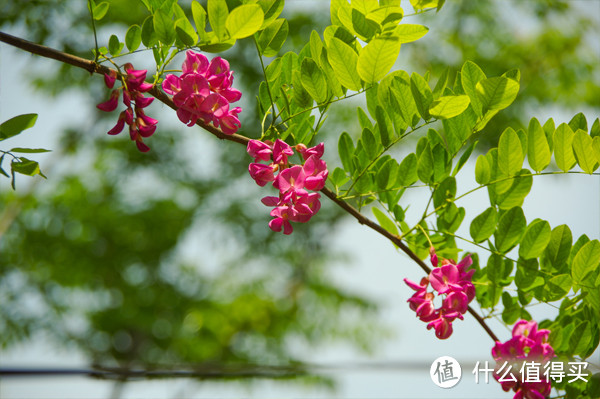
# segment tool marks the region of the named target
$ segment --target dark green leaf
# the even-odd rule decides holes
[[[261,29],[263,29],[274,21],[281,13],[284,7],[284,0],[259,0],[258,3],[261,7],[263,11],[264,15],[264,20],[263,25]]]
[[[155,32],[154,28],[153,17],[149,15],[144,21],[142,25],[141,40],[144,45],[149,48],[155,46],[158,42],[158,38]]]
[[[381,142],[384,147],[388,147],[392,141],[393,137],[393,133],[391,124],[385,112],[382,107],[378,105],[376,108],[376,118],[379,132],[380,136]]]

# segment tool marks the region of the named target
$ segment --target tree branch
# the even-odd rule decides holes
[[[0,31],[0,41],[29,52],[46,58],[50,58],[80,68],[84,69],[91,73],[106,74],[114,70],[90,60],[75,56],[4,33]],[[431,269],[411,250],[402,241],[400,237],[389,232],[376,223],[363,215],[357,210],[349,204],[343,200],[338,198],[333,192],[326,188],[324,188],[320,191],[356,219],[359,223],[367,226],[388,239],[399,248],[423,269],[426,273],[430,273]],[[246,145],[251,139],[237,134],[227,135],[217,128],[198,120],[196,124],[220,139],[231,141]],[[177,108],[171,99],[156,86],[155,86],[148,92],[160,101],[171,108],[177,111]],[[470,306],[468,310],[494,341],[498,341],[498,339],[485,322]]]

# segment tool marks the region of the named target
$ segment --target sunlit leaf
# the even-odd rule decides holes
[[[23,114],[14,117],[0,124],[0,141],[4,140],[11,137],[18,135],[23,131],[32,127],[35,125],[37,118],[38,114]]]
[[[472,220],[470,227],[470,234],[473,239],[477,243],[482,242],[489,238],[493,234],[496,229],[497,219],[497,213],[496,208],[490,207]]]
[[[276,19],[261,32],[258,39],[258,44],[262,54],[267,57],[275,57],[283,45],[288,35],[289,27],[286,19]]]
[[[511,79],[504,77],[495,77],[485,79],[476,84],[476,91],[482,106],[482,112],[500,110],[509,106],[515,99],[519,91],[519,83]]]
[[[518,136],[514,130],[510,128],[507,128],[500,137],[498,147],[498,167],[502,176],[512,176],[516,174],[521,170],[524,158],[524,154],[522,152],[521,142]]]
[[[138,49],[141,44],[142,40],[142,28],[138,25],[133,25],[128,28],[125,37],[125,44],[129,51],[134,51]]]
[[[551,238],[551,229],[549,223],[546,221],[537,219],[530,223],[525,232],[525,234],[521,242],[519,249],[519,256],[524,259],[538,258],[543,253]]]
[[[329,45],[327,49],[328,53],[328,59],[334,71],[337,78],[341,84],[351,90],[359,91],[362,86],[360,77],[357,71],[358,55],[350,46],[339,39],[334,37],[329,40]]]
[[[551,153],[547,139],[543,129],[539,121],[535,118],[532,118],[529,124],[528,131],[528,152],[527,150],[528,161],[531,168],[537,172],[544,170],[549,165],[551,158]]]
[[[402,24],[398,25],[394,31],[394,35],[397,36],[400,43],[407,43],[415,41],[423,37],[429,31],[428,27],[422,25],[412,24]]]
[[[575,165],[576,161],[573,151],[572,143],[573,143],[574,134],[570,127],[565,122],[558,126],[558,127],[554,133],[553,141],[554,145],[554,154],[556,163],[559,168],[560,169],[565,172],[569,171]]]
[[[250,36],[257,32],[262,26],[264,19],[264,14],[262,8],[256,4],[246,4],[233,9],[226,19],[226,26],[228,33],[229,31],[230,38],[239,39]]]
[[[466,95],[459,95],[457,96],[444,96],[434,101],[431,105],[429,109],[429,114],[434,117],[439,118],[446,119],[454,117],[460,114],[466,110],[470,103],[470,98]]]
[[[572,145],[577,162],[584,172],[591,174],[597,169],[598,165],[594,152],[592,138],[583,130],[580,129],[575,132]]]

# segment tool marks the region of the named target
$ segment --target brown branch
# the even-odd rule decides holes
[[[0,31],[0,41],[4,42],[13,46],[43,57],[54,59],[86,70],[91,73],[106,74],[114,70],[90,60],[75,56],[7,34]],[[402,241],[400,237],[389,232],[376,223],[363,215],[357,210],[345,201],[338,198],[333,192],[326,188],[324,188],[320,191],[343,209],[354,217],[359,223],[367,226],[385,237],[399,248],[423,269],[426,273],[430,273],[431,269],[411,250]],[[227,135],[217,128],[198,120],[196,124],[222,140],[227,140],[246,145],[251,139],[237,134]],[[156,86],[148,92],[160,101],[171,108],[177,111],[177,108],[171,99]],[[469,311],[494,341],[498,341],[498,339],[485,322],[470,306]]]

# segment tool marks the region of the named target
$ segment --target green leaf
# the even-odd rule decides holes
[[[597,240],[592,240],[584,245],[577,253],[573,261],[571,273],[574,282],[578,284],[586,283],[586,277],[600,266],[600,242]]]
[[[587,121],[583,113],[578,113],[570,120],[568,124],[571,128],[574,131],[578,131],[576,130],[580,129],[586,132],[588,131],[588,128]]]
[[[470,234],[474,241],[478,243],[482,242],[489,238],[493,234],[496,229],[497,217],[497,210],[493,207],[489,207],[483,212],[472,220],[470,227]]]
[[[482,104],[476,89],[477,84],[487,78],[478,65],[470,61],[466,61],[461,70],[461,80],[462,86],[465,92],[469,97],[471,101],[471,105],[473,109],[478,116],[482,116]]]
[[[283,45],[288,35],[289,29],[288,23],[286,19],[276,19],[261,32],[258,39],[258,46],[264,56],[269,57],[276,56]]]
[[[138,25],[133,25],[128,28],[125,37],[125,44],[129,51],[134,51],[138,49],[142,41],[142,28]]]
[[[362,132],[361,141],[366,154],[370,160],[375,159],[378,154],[380,150],[380,144],[377,140],[373,132],[370,129],[366,128]]]
[[[257,32],[262,26],[264,19],[264,14],[262,8],[256,4],[246,4],[233,9],[226,19],[226,26],[228,33],[229,31],[230,38],[239,39],[250,36]]]
[[[93,14],[94,19],[97,20],[101,20],[107,13],[109,9],[109,3],[107,2],[102,2],[94,7]]]
[[[495,247],[502,253],[506,253],[515,246],[519,242],[525,231],[526,227],[526,220],[523,211],[520,207],[513,207],[502,215],[499,220],[497,230],[495,234]]]
[[[411,153],[405,157],[400,164],[400,167],[398,171],[398,179],[397,184],[402,187],[407,187],[415,183],[418,179],[417,172],[417,166],[418,162],[415,153]]]
[[[326,77],[317,64],[312,58],[306,58],[302,60],[301,69],[301,82],[303,86],[312,98],[316,100],[317,104],[324,103],[327,99],[327,84]]]
[[[387,190],[393,188],[397,179],[398,175],[399,166],[395,159],[389,159],[381,165],[375,177],[378,187],[382,190]]]
[[[393,133],[391,124],[385,112],[381,106],[377,105],[376,110],[376,118],[379,132],[382,145],[387,148],[392,141],[393,137]]]
[[[476,161],[475,172],[475,176],[476,182],[482,185],[489,183],[491,176],[491,170],[489,162],[485,155],[479,155]]]
[[[462,113],[466,110],[470,103],[470,98],[466,95],[459,95],[457,96],[445,96],[441,97],[437,100],[433,101],[431,105],[429,110],[429,114],[434,117],[439,118],[446,119],[454,117]]]
[[[415,41],[423,37],[428,31],[430,29],[422,25],[412,24],[402,24],[398,25],[394,31],[394,35],[397,36],[400,43],[407,43]]]
[[[593,139],[583,130],[580,129],[575,132],[573,139],[573,148],[577,162],[584,172],[591,174],[595,171],[598,166],[594,152],[593,145]]]
[[[401,44],[397,36],[379,36],[372,40],[359,54],[357,64],[357,70],[359,77],[367,83],[374,83],[380,81],[389,71],[394,64],[398,56],[400,50]]]
[[[597,136],[593,138],[592,144],[592,148],[597,162],[600,163],[600,136]]]
[[[433,202],[435,209],[439,208],[444,205],[446,205],[453,200],[456,194],[456,179],[453,177],[447,177],[438,185],[433,194]]]
[[[535,118],[532,118],[529,124],[528,131],[528,149],[527,153],[529,164],[534,171],[539,172],[545,169],[549,165],[551,158],[551,151],[544,131],[539,121]]]
[[[263,25],[261,29],[269,25],[276,20],[283,10],[284,6],[284,0],[259,0],[258,3],[261,7],[263,11],[264,15],[264,20]]]
[[[398,235],[398,231],[396,226],[394,222],[386,215],[376,207],[372,207],[372,211],[381,227],[382,227],[389,232],[395,235]]]
[[[502,297],[502,301],[504,308],[502,315],[502,320],[507,324],[512,324],[516,322],[519,318],[521,309],[518,305],[517,298],[513,297],[507,292],[503,292]]]
[[[513,176],[521,170],[524,158],[522,151],[521,142],[515,131],[511,128],[507,128],[502,134],[499,140],[498,149],[498,168],[502,176]]]
[[[469,145],[465,151],[462,154],[453,171],[452,172],[452,176],[456,176],[458,172],[459,172],[469,159],[477,143],[473,141],[473,143]]]
[[[10,152],[21,153],[40,153],[51,152],[51,150],[44,149],[40,148],[30,149],[32,148],[26,148],[17,147],[10,149],[9,153]]]
[[[0,124],[0,141],[4,140],[17,135],[21,133],[21,132],[34,126],[36,122],[38,114],[23,114],[14,117]]]
[[[476,84],[476,91],[482,106],[482,112],[505,109],[514,101],[519,91],[519,83],[509,78],[503,77],[494,77],[485,79]]]
[[[415,126],[414,119],[420,119],[414,117],[418,112],[416,104],[412,94],[410,79],[407,73],[402,71],[397,77],[394,77],[391,91],[388,98],[391,104],[398,105],[393,107],[394,110],[399,113],[400,116],[404,121],[407,126]]]
[[[172,44],[175,39],[175,30],[174,23],[170,15],[166,14],[161,8],[155,11],[153,18],[153,23],[156,34],[159,41],[167,46]]]
[[[377,33],[381,33],[381,26],[376,22],[372,20],[366,18],[365,14],[355,8],[351,8],[351,26],[361,39],[368,41]]]
[[[429,112],[429,108],[433,100],[432,92],[428,84],[423,77],[416,73],[412,73],[410,82],[411,86],[411,91],[416,105],[419,112],[423,119],[428,120],[430,117]]]
[[[179,18],[175,23],[175,29],[176,33],[179,38],[185,45],[190,47],[195,45],[198,41],[198,36],[193,27],[187,18]]]
[[[533,182],[533,178],[530,171],[526,169],[522,169],[518,175],[513,180],[507,180],[509,184],[507,189],[503,189],[501,193],[496,190],[496,197],[494,202],[497,204],[500,209],[509,209],[515,206],[522,206],[525,198],[530,192]]]
[[[226,1],[220,0],[208,0],[207,4],[208,18],[213,31],[215,34],[217,39],[221,41],[225,39],[227,31],[226,24],[228,18],[229,12]]]
[[[573,151],[573,142],[574,134],[571,129],[566,123],[562,123],[556,130],[553,137],[555,161],[557,165],[562,171],[567,172],[575,165],[576,161]]]
[[[335,37],[331,37],[327,50],[328,52],[328,59],[334,71],[337,78],[341,84],[351,90],[357,91],[362,88],[361,80],[357,70],[358,56],[352,48],[341,40]]]
[[[30,160],[26,158],[20,157],[19,161],[13,160],[11,163],[11,168],[12,172],[14,172],[29,176],[33,176],[37,174],[43,175],[40,170],[38,162]]]
[[[158,42],[158,38],[156,33],[155,33],[153,20],[153,16],[148,16],[144,21],[142,25],[141,39],[144,46],[149,48],[155,46]]]
[[[351,138],[347,132],[343,132],[340,136],[338,142],[338,150],[344,169],[349,172],[353,171],[351,159],[354,154],[355,150],[353,142]]]
[[[519,256],[524,259],[538,258],[543,253],[551,238],[551,229],[548,222],[540,219],[536,219],[530,223],[525,232],[525,234],[521,242],[519,249]]]
[[[420,180],[425,183],[430,183],[434,172],[434,159],[432,151],[428,142],[427,144],[422,152],[419,157],[417,165],[417,174]]]
[[[572,244],[572,234],[568,226],[564,225],[556,226],[552,231],[550,241],[544,252],[542,260],[542,266],[547,265],[555,270],[560,270],[561,268],[566,262],[568,260]]]
[[[197,32],[200,37],[205,37],[206,20],[207,14],[205,10],[201,4],[195,0],[193,0],[191,6],[192,15]]]

